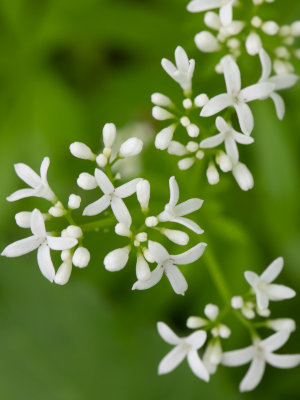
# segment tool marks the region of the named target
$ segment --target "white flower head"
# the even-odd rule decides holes
[[[178,46],[175,51],[175,58],[176,66],[170,61],[166,59],[162,59],[162,66],[167,73],[180,85],[185,92],[191,91],[192,86],[192,79],[194,71],[195,65],[195,60],[191,59],[190,61],[185,51],[182,47]]]
[[[52,202],[56,202],[56,197],[55,195],[49,186],[47,179],[47,172],[49,167],[50,161],[48,157],[45,157],[42,162],[40,169],[40,176],[28,166],[22,163],[15,164],[15,169],[16,173],[19,177],[32,188],[21,189],[15,192],[11,195],[7,197],[7,201],[15,201],[23,198],[32,197],[39,197],[44,198]]]
[[[187,5],[187,10],[194,13],[199,12],[220,8],[220,19],[222,23],[224,26],[228,26],[232,21],[233,11],[233,7],[235,0],[193,0]]]
[[[203,345],[205,343],[207,335],[205,331],[197,331],[186,337],[180,339],[164,322],[158,322],[157,327],[160,336],[168,343],[176,347],[164,357],[159,364],[158,371],[159,375],[168,373],[175,369],[186,357],[188,362],[188,363],[193,373],[199,378],[207,382],[209,381],[209,374],[207,370],[199,356],[198,351]]]
[[[122,185],[117,188],[115,188],[107,176],[104,172],[96,168],[95,171],[95,178],[98,185],[104,194],[101,198],[87,206],[83,211],[83,215],[93,216],[99,214],[110,206],[115,216],[118,221],[130,226],[132,221],[130,214],[123,200],[122,199],[127,197],[131,195],[136,192],[136,187],[138,183],[142,180],[139,178],[134,179],[129,182]]]
[[[250,391],[254,389],[260,382],[264,373],[266,363],[267,363],[277,368],[291,368],[300,364],[300,354],[289,355],[275,354],[273,352],[283,346],[287,341],[290,335],[289,331],[284,330],[276,333],[263,340],[256,339],[252,345],[242,349],[223,353],[223,357],[222,364],[226,366],[238,366],[246,364],[252,361],[249,369],[241,383],[239,388],[241,392]]]
[[[247,103],[257,99],[262,99],[268,97],[275,87],[274,83],[264,82],[260,82],[242,89],[241,88],[241,77],[239,67],[232,57],[228,55],[222,59],[221,64],[223,68],[225,81],[227,90],[227,93],[221,94],[214,97],[204,106],[200,114],[201,116],[208,117],[216,114],[228,107],[233,106],[236,110],[242,132],[250,136],[254,126],[254,120],[252,112]]]
[[[149,250],[152,257],[157,264],[156,268],[151,273],[149,280],[139,281],[139,280],[133,285],[132,290],[144,290],[152,287],[160,281],[164,273],[165,273],[176,294],[184,295],[188,287],[188,285],[183,275],[177,266],[177,265],[183,265],[192,263],[200,258],[205,250],[206,244],[204,243],[200,243],[182,254],[174,255],[170,255],[163,245],[157,242],[149,241],[148,244]]]
[[[291,298],[295,296],[296,294],[294,290],[290,288],[285,286],[272,283],[277,277],[280,273],[284,265],[284,261],[282,257],[278,257],[280,258],[275,259],[260,276],[255,273],[251,271],[247,271],[244,273],[246,281],[250,284],[256,295],[256,299],[258,307],[261,310],[267,309],[270,301],[278,301]]]
[[[54,237],[49,235],[46,231],[43,217],[41,213],[38,209],[34,209],[31,216],[31,230],[33,235],[27,238],[15,242],[7,246],[3,251],[1,255],[8,257],[16,257],[21,256],[37,249],[38,249],[37,256],[38,264],[42,274],[51,282],[53,282],[55,275],[55,270],[50,255],[50,249],[57,250],[65,250],[74,247],[78,242],[76,238],[62,237]]]
[[[175,222],[187,227],[188,228],[198,234],[203,233],[203,230],[193,221],[187,218],[184,218],[184,216],[197,210],[200,209],[203,203],[203,200],[197,198],[193,198],[177,205],[179,198],[179,189],[178,185],[174,176],[169,179],[170,194],[170,198],[169,203],[165,206],[165,210],[159,214],[159,220],[163,222],[168,221]]]

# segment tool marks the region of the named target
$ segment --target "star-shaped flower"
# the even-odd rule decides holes
[[[203,200],[197,198],[193,198],[177,205],[179,198],[179,188],[176,180],[174,176],[169,179],[170,199],[169,203],[165,206],[165,210],[159,214],[159,220],[163,222],[168,221],[175,222],[187,227],[188,228],[198,234],[205,232],[195,222],[187,218],[184,218],[184,216],[193,212],[201,208]]]
[[[282,257],[278,257],[280,258],[275,259],[260,276],[255,273],[251,271],[246,271],[244,274],[246,280],[250,284],[254,291],[256,295],[257,304],[259,309],[262,310],[267,309],[269,304],[269,300],[274,301],[278,301],[291,298],[295,296],[296,294],[294,290],[290,288],[283,285],[271,284],[277,277],[280,273],[284,265],[284,261]]]
[[[134,179],[129,182],[122,185],[117,188],[115,188],[107,176],[104,172],[96,168],[95,171],[95,178],[98,185],[104,194],[101,198],[87,206],[83,211],[83,215],[92,216],[99,214],[110,206],[116,218],[119,222],[124,223],[128,226],[130,226],[132,221],[130,214],[123,200],[121,199],[128,197],[136,192],[136,187],[138,183],[142,180],[139,178]]]
[[[195,67],[195,60],[191,59],[190,61],[185,51],[182,47],[178,46],[175,51],[175,58],[176,66],[170,61],[166,59],[162,59],[162,66],[167,73],[181,86],[184,91],[190,91],[193,83],[191,83]]]
[[[49,235],[46,231],[43,217],[41,213],[38,209],[34,209],[31,216],[31,230],[33,235],[27,238],[15,242],[7,246],[3,251],[1,255],[8,257],[17,257],[38,249],[37,256],[38,264],[42,274],[51,282],[53,282],[55,275],[55,271],[50,254],[50,249],[57,250],[64,250],[72,248],[78,243],[77,239],[68,237],[54,237]]]
[[[239,388],[241,392],[250,391],[254,389],[260,382],[264,373],[266,363],[278,368],[291,368],[300,364],[300,354],[288,355],[274,354],[273,352],[278,349],[286,343],[290,335],[289,331],[284,330],[276,333],[263,340],[256,339],[252,345],[242,349],[223,353],[223,357],[222,364],[226,366],[239,366],[251,362],[250,368],[242,381]]]
[[[230,157],[234,164],[238,163],[239,158],[239,154],[238,149],[236,142],[242,144],[249,144],[253,143],[254,139],[249,136],[240,133],[234,130],[232,126],[227,123],[222,117],[217,117],[216,122],[216,126],[220,133],[211,137],[205,139],[201,141],[200,146],[202,148],[212,148],[217,146],[224,142],[227,155]]]
[[[223,25],[225,26],[229,25],[232,21],[233,9],[232,10],[233,6],[235,0],[193,0],[187,5],[187,10],[191,12],[200,12],[218,8],[220,8],[220,19]]]
[[[205,381],[209,381],[209,374],[198,354],[198,350],[202,347],[206,340],[207,336],[206,332],[202,330],[195,332],[188,336],[183,338],[179,338],[164,322],[158,322],[157,327],[160,336],[168,343],[176,347],[168,353],[161,361],[158,368],[159,375],[168,373],[175,369],[186,357],[188,362],[188,363],[193,373],[199,378]]]
[[[209,101],[203,108],[200,115],[206,117],[214,115],[232,105],[236,110],[242,132],[250,136],[254,126],[254,119],[250,108],[247,103],[257,99],[262,99],[268,97],[275,87],[274,83],[264,82],[260,82],[242,89],[241,88],[241,77],[239,67],[232,57],[228,55],[222,59],[221,64],[223,68],[225,81],[227,90],[227,93],[218,95],[209,100]]]
[[[15,201],[23,198],[30,197],[39,197],[44,198],[52,202],[56,202],[56,196],[50,188],[47,181],[47,173],[50,162],[49,158],[45,157],[42,162],[40,169],[40,176],[35,172],[31,168],[25,164],[21,163],[15,164],[15,168],[16,174],[27,184],[32,187],[30,188],[21,189],[15,192],[11,195],[7,197],[7,201]]]
[[[137,290],[144,290],[152,287],[160,281],[164,273],[165,273],[175,293],[184,295],[188,287],[188,285],[183,275],[176,264],[183,265],[192,263],[200,258],[205,250],[206,244],[204,243],[200,243],[182,254],[174,255],[170,255],[164,247],[159,243],[150,240],[148,243],[150,254],[157,264],[157,267],[152,271],[149,279],[144,281],[136,281],[131,290],[139,289]]]
[[[272,63],[270,57],[264,49],[260,49],[259,55],[262,67],[262,74],[259,82],[266,82],[274,84],[275,86],[274,90],[270,93],[269,97],[273,100],[278,118],[281,120],[283,119],[285,112],[285,104],[283,98],[275,91],[287,89],[295,85],[298,80],[298,76],[294,74],[288,73],[277,75],[270,77],[272,69]]]

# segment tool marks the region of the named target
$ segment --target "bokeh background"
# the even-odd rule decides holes
[[[113,121],[120,128],[134,121],[149,125],[128,126],[129,130],[145,135],[150,144],[136,172],[151,180],[154,211],[168,200],[168,178],[175,173],[182,188],[183,199],[197,195],[206,201],[196,217],[206,232],[201,239],[208,242],[222,268],[232,294],[244,293],[247,287],[242,275],[245,268],[261,271],[277,256],[284,255],[286,265],[279,281],[298,289],[300,284],[299,163],[299,85],[285,93],[287,112],[284,121],[278,122],[271,101],[253,103],[256,121],[254,145],[242,151],[242,158],[254,173],[256,187],[248,193],[242,192],[228,174],[217,187],[209,187],[197,167],[185,172],[178,172],[175,161],[165,153],[154,150],[152,130],[158,129],[151,119],[150,94],[157,90],[177,98],[179,93],[177,85],[169,79],[159,66],[161,57],[172,58],[175,47],[181,43],[197,61],[195,77],[200,92],[219,93],[224,86],[223,79],[212,73],[211,66],[215,56],[205,57],[196,51],[191,37],[202,28],[202,16],[185,13],[186,0],[0,0],[0,163],[1,185],[0,210],[0,248],[27,235],[14,224],[14,213],[38,206],[47,211],[46,201],[29,199],[12,204],[6,202],[4,198],[22,185],[12,170],[14,162],[26,162],[38,171],[43,156],[51,157],[49,181],[64,202],[71,192],[81,193],[75,184],[78,173],[93,169],[87,162],[73,159],[68,150],[69,144],[77,139],[99,150],[103,123]],[[17,259],[0,259],[0,400],[13,400],[154,399],[294,399],[299,399],[299,370],[278,370],[268,367],[261,385],[252,394],[238,394],[238,385],[248,367],[226,369],[221,367],[208,385],[198,380],[184,364],[167,376],[159,377],[156,372],[159,361],[171,349],[156,333],[156,322],[161,319],[185,335],[185,319],[191,314],[201,315],[206,302],[222,305],[222,299],[215,288],[203,261],[182,268],[190,286],[185,298],[174,295],[166,279],[154,288],[144,292],[131,292],[130,288],[135,279],[133,259],[124,270],[114,275],[104,270],[102,261],[106,253],[123,243],[109,232],[88,235],[86,245],[92,248],[92,261],[87,269],[73,271],[70,282],[64,287],[53,286],[40,275],[34,253]],[[265,10],[265,18],[278,20],[283,25],[300,17],[300,6],[295,0],[277,1]],[[299,318],[299,300],[295,299],[272,305],[273,316]],[[249,344],[247,333],[232,320],[233,334],[225,345],[228,350]],[[244,65],[248,69],[243,81],[247,84],[256,81],[260,74],[259,65],[249,68],[249,56]],[[299,352],[299,336],[295,332],[282,352]]]

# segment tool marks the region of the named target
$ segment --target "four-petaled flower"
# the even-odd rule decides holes
[[[99,214],[110,206],[116,218],[119,222],[124,223],[128,226],[130,226],[132,221],[130,214],[122,198],[125,198],[130,196],[136,192],[136,187],[138,183],[142,180],[139,178],[134,179],[129,182],[122,185],[117,188],[115,188],[105,173],[100,170],[96,168],[95,171],[95,178],[98,185],[104,194],[101,198],[87,206],[83,211],[83,215],[92,216]]]
[[[72,248],[78,243],[77,239],[68,237],[54,237],[49,235],[46,231],[43,217],[41,213],[38,209],[34,209],[31,216],[31,225],[30,227],[33,235],[27,238],[15,242],[7,246],[3,251],[1,255],[8,257],[16,257],[21,256],[37,249],[37,256],[38,264],[42,274],[51,282],[53,282],[55,275],[55,271],[50,254],[50,249],[57,250],[64,250]]]
[[[139,290],[144,290],[152,287],[160,281],[164,273],[165,273],[175,293],[183,295],[187,289],[188,285],[183,275],[176,264],[183,265],[192,263],[200,258],[205,250],[206,244],[204,243],[200,243],[182,254],[174,255],[170,255],[164,247],[160,243],[149,241],[148,244],[150,254],[157,264],[157,267],[152,271],[149,279],[144,281],[139,280],[133,285],[132,290],[138,289]]]
[[[300,362],[300,354],[288,355],[274,354],[273,352],[285,344],[290,335],[290,331],[283,330],[274,334],[263,340],[255,339],[252,345],[242,349],[223,353],[222,364],[226,366],[239,366],[251,362],[250,368],[242,381],[239,388],[241,392],[250,391],[254,389],[260,382],[264,373],[266,363],[278,368],[291,368],[297,366]]]
[[[243,144],[251,144],[255,140],[251,137],[240,133],[234,130],[232,126],[227,123],[222,117],[217,117],[216,122],[216,126],[220,133],[211,137],[205,139],[201,141],[200,146],[202,148],[212,148],[217,146],[224,142],[227,155],[230,157],[234,164],[238,163],[239,158],[239,154],[238,149],[236,142]]]
[[[250,136],[254,126],[254,119],[250,108],[247,103],[257,99],[262,99],[268,97],[275,88],[275,84],[267,82],[260,82],[242,89],[241,88],[241,77],[239,67],[232,57],[228,55],[223,58],[221,62],[223,68],[225,81],[227,90],[227,93],[218,95],[209,100],[209,101],[203,108],[200,115],[206,117],[214,115],[226,108],[232,105],[236,110],[242,132]]]
[[[232,7],[235,0],[193,0],[187,5],[187,10],[191,12],[200,12],[218,8],[220,8],[220,19],[222,23],[224,26],[228,26],[232,21],[233,11]]]
[[[202,330],[197,331],[186,337],[180,339],[164,322],[158,322],[157,327],[160,336],[168,343],[176,347],[168,353],[161,361],[158,368],[159,375],[168,373],[175,369],[184,359],[186,357],[189,365],[193,373],[199,378],[205,381],[209,381],[209,374],[198,354],[198,350],[202,347],[206,340],[207,336],[206,332]]]
[[[255,273],[251,271],[245,271],[244,275],[246,280],[250,284],[254,291],[256,295],[257,304],[259,309],[263,310],[268,308],[269,300],[274,301],[278,301],[291,298],[295,296],[296,294],[294,290],[290,288],[283,285],[271,284],[277,277],[280,273],[284,265],[284,261],[282,257],[278,257],[280,258],[275,259],[260,276]]]
[[[28,166],[22,163],[15,164],[15,169],[16,173],[24,182],[28,184],[32,188],[27,188],[21,189],[15,192],[7,197],[7,201],[15,201],[24,198],[31,197],[39,197],[44,198],[52,202],[56,202],[56,196],[50,188],[47,181],[47,173],[50,162],[49,158],[45,157],[42,162],[40,169],[40,176]]]
[[[169,203],[165,206],[165,210],[159,214],[159,220],[163,222],[169,221],[178,223],[188,228],[198,234],[205,232],[195,222],[187,218],[182,217],[199,209],[200,209],[203,203],[203,200],[197,198],[193,198],[177,205],[179,198],[179,188],[176,180],[174,176],[169,179],[170,197]]]
[[[281,74],[270,77],[272,69],[272,63],[270,57],[267,52],[263,49],[261,49],[259,55],[262,67],[262,74],[259,82],[266,82],[274,84],[275,86],[274,90],[270,93],[269,97],[273,100],[278,118],[281,120],[283,119],[285,112],[285,104],[283,98],[275,91],[287,89],[295,85],[298,80],[298,76],[294,74],[289,73]]]

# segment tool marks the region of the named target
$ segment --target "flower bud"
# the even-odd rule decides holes
[[[116,234],[120,236],[131,237],[131,232],[129,226],[124,223],[118,223],[117,225],[116,223],[115,230]]]
[[[181,159],[177,164],[179,169],[182,170],[186,170],[190,168],[191,168],[195,161],[195,158],[191,157],[189,157],[187,158]]]
[[[210,341],[205,350],[203,356],[203,363],[209,374],[211,375],[215,373],[219,364],[221,363],[222,359],[222,350],[220,341],[217,339],[215,339]]]
[[[61,260],[64,261],[71,260],[72,253],[71,252],[68,248],[67,250],[63,250],[61,253]]]
[[[254,185],[254,182],[253,177],[251,173],[245,164],[238,162],[237,164],[233,166],[232,173],[238,184],[242,190],[246,191],[252,189]]]
[[[168,149],[168,153],[172,155],[182,156],[183,155],[187,154],[187,151],[184,145],[183,145],[179,142],[175,141],[171,141],[169,146]]]
[[[218,41],[210,32],[206,31],[202,31],[196,35],[194,40],[195,40],[196,45],[200,51],[208,53],[213,52],[220,50],[220,45]]]
[[[300,36],[300,21],[296,21],[292,23],[291,27],[291,31],[292,35],[296,37]]]
[[[187,126],[187,132],[190,137],[198,137],[200,132],[200,130],[198,126],[194,124],[189,124],[191,125]]]
[[[140,242],[144,242],[147,241],[148,237],[147,238],[147,233],[145,232],[141,232],[136,235],[136,240]]]
[[[31,218],[32,212],[23,211],[25,212],[20,212],[15,215],[16,224],[20,227],[23,228],[30,228],[31,226]],[[47,214],[42,214],[44,221],[47,219]]]
[[[55,205],[48,210],[48,213],[54,217],[62,217],[66,212],[63,207],[61,203],[59,202],[58,201]]]
[[[58,269],[55,275],[54,281],[56,284],[63,285],[67,283],[69,281],[72,269],[72,264],[71,260],[70,260],[63,262]]]
[[[258,54],[259,52],[262,48],[262,44],[260,36],[256,33],[253,32],[249,34],[246,40],[246,49],[249,55],[253,55],[251,56]]]
[[[244,301],[243,303],[243,298],[240,296],[233,296],[231,299],[231,304],[232,308],[237,309],[241,309],[243,307]]]
[[[165,229],[161,229],[161,233],[167,237],[170,240],[175,243],[179,245],[186,245],[189,241],[189,236],[184,232],[179,230]]]
[[[173,137],[173,136],[176,126],[177,125],[173,124],[163,129],[156,135],[155,142],[155,147],[158,149],[163,150],[167,149]]]
[[[76,267],[82,268],[86,267],[89,263],[90,259],[90,255],[89,250],[83,247],[78,247],[75,251],[73,255],[72,262]]]
[[[155,93],[151,95],[151,99],[152,103],[156,105],[157,106],[168,107],[172,107],[173,105],[173,104],[169,97],[166,96],[160,93]]]
[[[144,248],[143,250],[143,254],[146,260],[150,263],[154,263],[155,261],[148,248]]]
[[[150,182],[144,179],[139,182],[138,183],[136,187],[137,198],[140,204],[143,211],[146,211],[148,208],[150,197]]]
[[[113,272],[118,271],[124,268],[128,261],[129,257],[130,248],[131,247],[127,246],[125,247],[116,249],[107,254],[104,259],[104,265],[107,270]]]
[[[125,158],[128,157],[134,156],[138,154],[142,151],[143,145],[143,141],[135,137],[131,137],[133,138],[130,138],[124,142],[122,144],[119,152],[120,156]]]
[[[115,140],[116,136],[116,128],[115,124],[111,123],[106,123],[103,128],[103,129],[102,133],[103,137],[104,146],[107,147],[111,148]]]
[[[260,17],[256,16],[254,16],[251,20],[251,25],[256,28],[258,28],[262,25],[262,21]]]
[[[202,93],[204,94],[199,94],[194,100],[195,105],[198,107],[202,107],[208,103],[209,99],[207,95],[208,94]]]
[[[186,148],[188,151],[193,153],[197,151],[199,148],[199,144],[197,142],[191,141],[187,143]]]
[[[146,281],[150,278],[151,274],[151,272],[148,264],[144,257],[140,254],[137,255],[136,271],[136,275],[138,280],[141,281]]]
[[[79,226],[71,225],[65,229],[66,234],[65,236],[71,237],[77,239],[83,236],[83,233],[80,227]]]
[[[184,108],[188,110],[192,108],[193,104],[190,98],[186,98],[182,101],[184,102],[182,103]]]
[[[96,161],[99,166],[99,167],[104,168],[107,164],[108,159],[107,158],[102,152],[101,154],[100,154],[96,157]]]
[[[187,128],[190,124],[191,123],[189,118],[186,116],[184,116],[180,118],[180,122],[182,126]]]
[[[206,174],[209,184],[214,185],[218,183],[219,181],[219,174],[217,168],[216,168],[214,163],[210,163],[207,169]]]
[[[90,190],[94,189],[98,186],[96,180],[94,176],[88,173],[83,172],[83,173],[80,174],[77,180],[77,185],[81,188],[85,190]]]
[[[70,151],[72,154],[74,156],[81,159],[92,160],[96,159],[95,158],[95,156],[89,147],[83,143],[79,142],[75,142],[70,145]]]
[[[72,193],[69,197],[68,203],[68,207],[71,209],[78,209],[80,206],[81,201],[81,197],[77,195],[73,194]]]
[[[218,317],[219,313],[219,309],[216,305],[212,304],[208,304],[205,306],[204,313],[210,320],[214,320]]]
[[[200,151],[197,151],[196,156],[196,158],[200,160],[204,158],[205,154],[202,150],[198,150]]]
[[[145,225],[148,227],[153,227],[157,225],[158,224],[158,220],[157,217],[153,216],[149,216],[151,217],[147,217],[145,220]]]
[[[174,118],[174,115],[168,111],[158,106],[154,106],[152,109],[152,115],[154,119],[159,120],[161,121],[170,119]]]
[[[220,324],[219,327],[219,336],[222,338],[227,338],[231,335],[231,331],[230,328],[223,324]]]
[[[272,36],[277,34],[279,30],[279,27],[277,23],[273,21],[268,21],[264,23],[263,23],[262,27],[262,31],[266,34]]]
[[[294,320],[289,318],[280,318],[278,319],[270,320],[266,322],[266,326],[276,331],[280,331],[285,330],[291,332],[295,331],[296,327],[296,324]]]
[[[200,317],[192,316],[190,317],[189,317],[186,324],[188,328],[193,329],[195,329],[203,327],[207,325],[208,323],[209,322],[205,319]]]
[[[231,170],[232,170],[232,162],[230,157],[222,151],[218,153],[218,154],[216,157],[216,161],[220,168],[223,172],[227,172]]]
[[[214,30],[218,30],[217,31],[220,29],[221,25],[220,19],[218,14],[214,12],[207,12],[206,14],[205,12],[204,21],[205,25]]]

